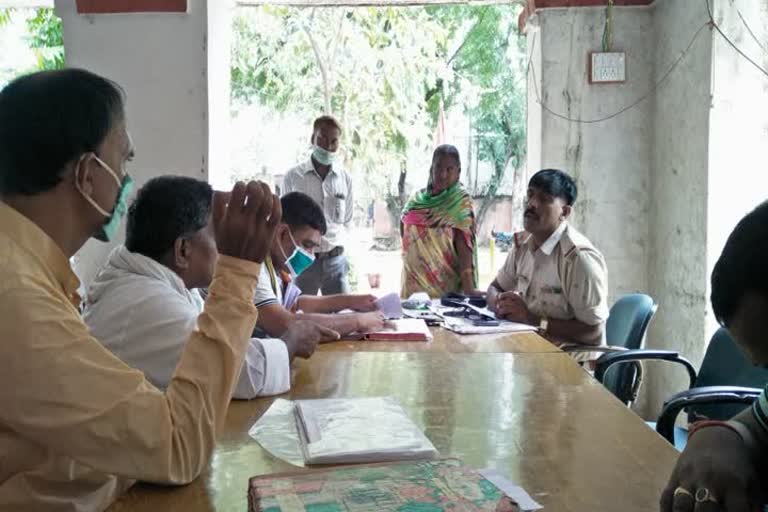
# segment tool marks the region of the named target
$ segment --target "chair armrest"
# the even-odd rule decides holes
[[[607,346],[603,345],[599,346],[592,346],[577,344],[565,344],[560,347],[562,351],[569,353],[592,352],[606,353],[621,352],[627,351],[628,349],[618,346]]]
[[[666,401],[657,422],[656,431],[674,445],[674,429],[676,418],[682,410],[688,407],[699,405],[706,405],[728,403],[734,403],[751,404],[761,393],[763,389],[745,387],[727,386],[705,386],[684,391],[675,395]]]
[[[594,377],[602,384],[606,371],[615,364],[651,360],[660,360],[675,363],[684,366],[689,375],[690,383],[689,387],[692,387],[696,379],[696,371],[692,364],[686,359],[680,356],[678,352],[674,351],[639,349],[604,354],[597,360],[595,368]]]

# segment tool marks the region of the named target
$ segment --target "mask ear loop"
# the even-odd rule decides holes
[[[85,200],[89,202],[92,207],[105,217],[110,217],[111,213],[105,210],[91,197],[85,193],[80,185],[79,180],[79,175],[82,163],[86,156],[87,155],[83,154],[78,162],[75,179],[75,186],[78,191]],[[94,155],[98,162],[103,165],[103,163]],[[111,169],[108,170],[112,173]]]

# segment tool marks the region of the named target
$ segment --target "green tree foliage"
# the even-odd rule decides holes
[[[28,17],[26,21],[29,34],[29,44],[34,50],[37,57],[39,70],[64,69],[64,50],[62,21],[54,12],[53,8],[37,8],[33,16]]]
[[[64,53],[62,20],[56,16],[53,8],[20,9],[5,8],[0,10],[0,28],[11,24],[15,17],[23,16],[27,31],[26,42],[33,51],[37,62],[33,69],[17,69],[14,74],[20,74],[42,70],[60,69],[64,67]]]
[[[11,22],[11,17],[14,10],[11,8],[4,8],[0,10],[0,28],[7,25]]]
[[[459,108],[470,117],[476,139],[474,145],[476,157],[493,165],[493,176],[480,192],[486,198],[483,210],[490,206],[507,172],[519,168],[524,159],[525,135],[525,53],[516,30],[518,6],[482,6],[453,5],[426,7],[328,8],[307,9],[270,6],[241,9],[235,21],[232,70],[233,111],[254,101],[280,112],[300,113],[307,118],[325,112],[337,116],[345,128],[345,145],[353,173],[362,177],[372,197],[385,195],[393,218],[397,217],[404,200],[408,155],[414,152],[431,153],[440,102],[448,109]]]

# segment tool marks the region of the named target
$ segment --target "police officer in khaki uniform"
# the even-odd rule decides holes
[[[607,295],[607,270],[604,258],[588,239],[567,223],[578,193],[576,184],[570,176],[560,170],[546,169],[535,174],[529,182],[524,220],[525,231],[515,235],[515,245],[510,250],[507,260],[488,290],[489,307],[500,317],[538,327],[541,334],[557,344],[567,342],[593,346],[605,343],[604,325],[608,316]]]

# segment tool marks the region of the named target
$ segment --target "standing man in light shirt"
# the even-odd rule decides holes
[[[192,482],[208,466],[258,315],[252,299],[258,276],[281,216],[280,203],[264,183],[237,184],[230,194],[215,194],[211,214],[219,256],[207,300],[165,392],[152,385],[141,371],[124,364],[93,337],[79,315],[79,282],[68,261],[89,239],[112,240],[124,214],[132,181],[125,168],[135,153],[126,126],[123,91],[114,83],[85,70],[68,69],[33,74],[14,80],[0,92],[0,366],[0,510],[19,512],[78,512],[103,511],[137,480],[176,485]]]
[[[309,160],[288,171],[284,179],[283,194],[297,191],[306,194],[322,206],[325,215],[328,229],[321,242],[314,263],[299,276],[296,283],[305,295],[316,295],[320,290],[323,295],[346,294],[350,292],[348,280],[349,266],[344,246],[348,228],[353,216],[354,206],[352,180],[348,173],[336,164],[342,129],[337,120],[330,116],[321,116],[314,121],[311,141],[313,149]]]

